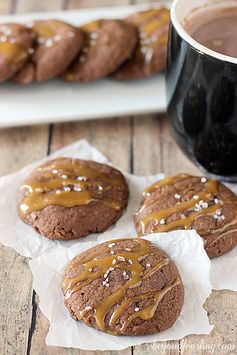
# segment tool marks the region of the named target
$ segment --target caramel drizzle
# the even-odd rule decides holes
[[[134,21],[139,27],[145,38],[140,38],[140,44],[137,49],[137,55],[142,56],[144,60],[146,68],[151,69],[152,65],[152,60],[156,46],[159,45],[166,45],[168,38],[168,31],[169,17],[170,19],[169,12],[167,9],[164,8],[159,10],[159,14],[156,9],[144,13],[139,15],[137,20]],[[141,20],[145,22],[139,26]],[[157,14],[160,16],[157,19]]]
[[[2,55],[6,57],[10,62],[12,65],[16,65],[27,57],[27,53],[24,47],[21,45],[17,43],[11,43],[9,38],[4,42],[0,42],[0,55]]]
[[[121,184],[121,176],[110,178],[105,173],[99,172],[91,167],[78,164],[75,159],[70,161],[72,162],[67,163],[60,158],[58,158],[51,163],[53,164],[37,168],[42,174],[41,181],[37,181],[36,179],[27,181],[26,184],[22,185],[20,189],[27,189],[28,194],[21,203],[19,211],[20,215],[23,216],[27,213],[41,210],[50,205],[55,205],[67,207],[71,207],[79,205],[86,205],[93,201],[99,201],[105,205],[118,210],[121,208],[121,202],[103,197],[105,192]]]
[[[187,174],[180,174],[175,176],[169,176],[161,180],[160,180],[149,186],[145,189],[144,190],[142,195],[145,197],[148,195],[149,195],[159,188],[160,187],[171,185],[173,185],[180,181],[184,180],[184,179],[189,177],[189,175]]]
[[[200,216],[205,214],[210,214],[214,212],[221,207],[219,203],[199,211],[194,210],[196,204],[200,201],[206,202],[210,200],[210,194],[214,196],[217,192],[217,180],[209,180],[204,184],[205,190],[197,193],[198,199],[193,198],[187,201],[180,202],[180,203],[174,206],[151,213],[140,221],[142,229],[142,234],[145,234],[148,224],[152,221],[156,222],[151,231],[165,232],[184,226],[185,230],[186,229],[190,228],[195,219]],[[181,214],[188,210],[192,213],[188,216],[184,216],[184,218],[175,220],[165,224],[159,224],[161,220],[166,221],[167,218],[178,212],[181,212]],[[172,184],[176,182],[175,178],[169,177],[159,182],[146,189],[150,192],[154,190],[160,186],[164,186]],[[186,175],[178,176],[178,180],[182,180],[182,177],[186,177]],[[148,200],[149,204],[153,202]]]
[[[108,271],[111,266],[114,268],[120,268],[124,271],[130,271],[130,277],[126,283],[93,307],[94,312],[93,315],[100,330],[114,334],[113,328],[115,327],[118,319],[128,306],[134,302],[139,301],[145,298],[147,293],[134,297],[127,297],[125,292],[129,289],[141,284],[142,280],[146,279],[153,275],[156,272],[169,263],[169,259],[164,258],[156,265],[150,269],[144,271],[143,267],[138,260],[150,254],[150,244],[143,240],[139,239],[138,251],[125,252],[112,255],[107,255],[101,259],[86,260],[82,265],[86,268],[79,275],[72,278],[65,278],[62,286],[65,296],[65,300],[68,300],[72,294],[78,291],[83,287],[90,284],[92,281],[102,277],[104,273]],[[166,287],[161,290],[153,292],[154,300],[153,304],[140,310],[129,317],[120,330],[125,330],[135,317],[139,317],[145,320],[151,319],[155,312],[161,299],[174,287],[180,283],[180,279],[177,279],[173,284]],[[89,317],[93,311],[85,308],[79,312],[79,318],[81,319]],[[105,323],[105,318],[111,308],[116,305],[117,305],[112,314],[108,326]],[[67,275],[77,264],[72,263],[66,271]],[[111,250],[106,246],[105,252],[110,252]],[[120,256],[126,260],[124,261],[118,260]],[[116,260],[116,265],[112,265],[112,260]],[[91,272],[92,268],[96,268],[95,271]],[[115,243],[122,240],[116,240]],[[131,263],[127,263],[129,259]]]
[[[37,33],[38,37],[51,38],[58,33],[57,30],[61,28],[65,27],[64,23],[60,21],[56,20],[53,20],[53,22],[49,23],[48,22],[43,20],[44,21],[36,21],[33,26],[33,31]]]

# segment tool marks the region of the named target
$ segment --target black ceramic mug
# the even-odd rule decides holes
[[[227,181],[237,182],[237,58],[227,56],[208,49],[194,40],[185,30],[183,26],[184,21],[193,10],[203,6],[220,7],[237,6],[237,1],[219,0],[214,1],[208,0],[174,0],[171,10],[171,21],[169,37],[166,79],[166,85],[168,104],[168,114],[172,131],[178,145],[189,158],[203,170]]]

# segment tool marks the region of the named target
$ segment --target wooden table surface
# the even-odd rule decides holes
[[[166,114],[159,115],[133,116],[86,122],[71,123],[4,129],[0,130],[0,176],[12,172],[70,143],[83,137],[100,150],[118,167],[132,173],[140,175],[161,172],[168,174],[183,172],[188,172],[194,174],[201,174],[184,156],[177,147],[170,134]],[[95,354],[100,352],[90,352],[64,348],[46,347],[45,338],[49,324],[47,320],[42,314],[38,306],[39,300],[37,295],[32,288],[32,276],[28,266],[28,259],[17,254],[14,250],[1,246],[0,267],[0,300],[1,317],[0,354],[63,355]],[[237,293],[225,290],[213,292],[206,302],[205,307],[208,311],[210,322],[216,326],[209,336],[188,336],[182,341],[176,341],[163,343],[163,350],[159,343],[132,347],[120,352],[104,352],[104,354],[168,354],[172,355],[189,354],[224,354],[237,353],[237,347],[233,349],[236,344],[237,332]],[[98,6],[106,6],[119,5],[140,2],[132,0],[65,0],[0,0],[0,14],[68,9]],[[211,350],[207,350],[209,345]]]

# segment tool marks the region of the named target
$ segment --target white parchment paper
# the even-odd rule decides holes
[[[22,255],[33,258],[37,257],[42,254],[48,253],[60,249],[65,250],[76,244],[83,247],[84,243],[93,241],[100,242],[111,239],[127,236],[135,236],[136,232],[133,225],[133,215],[138,206],[143,189],[150,184],[164,177],[164,174],[157,174],[152,176],[142,177],[124,173],[128,182],[130,191],[129,203],[127,209],[123,215],[115,225],[105,232],[100,234],[94,234],[80,240],[63,242],[61,241],[52,241],[39,235],[29,226],[23,223],[18,217],[16,208],[17,200],[17,191],[22,182],[33,169],[42,163],[55,157],[64,156],[69,156],[77,158],[94,160],[103,163],[109,163],[106,157],[100,151],[93,147],[85,140],[80,140],[57,151],[46,158],[29,165],[15,173],[0,178],[0,242],[5,245],[11,247]],[[237,291],[237,275],[236,271],[237,265],[237,247],[228,253],[211,261],[211,280],[214,289],[228,289]],[[229,185],[229,187],[237,193],[237,186]]]
[[[176,340],[181,338],[189,334],[209,334],[213,327],[209,323],[206,311],[201,307],[211,292],[210,273],[210,261],[204,250],[202,240],[195,231],[172,231],[174,232],[155,234],[145,237],[155,245],[164,250],[176,264],[179,270],[185,289],[185,299],[183,308],[181,313],[175,324],[167,330],[155,335],[135,337],[125,336],[116,337],[96,330],[87,326],[81,322],[72,319],[63,303],[63,299],[60,288],[63,271],[68,262],[75,256],[82,251],[95,245],[95,242],[89,242],[82,245],[77,244],[65,250],[60,249],[49,254],[43,255],[34,260],[30,261],[30,267],[33,274],[33,286],[40,298],[40,302],[39,306],[41,310],[50,321],[50,326],[46,341],[47,345],[79,348],[85,350],[119,350],[130,346],[159,341]]]

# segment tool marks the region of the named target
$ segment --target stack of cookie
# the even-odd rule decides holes
[[[67,23],[57,20],[36,21],[28,26],[17,24],[8,23],[0,25],[0,83],[9,79],[22,84],[27,84],[37,81],[45,81],[57,77],[70,82],[85,82],[108,76],[120,80],[136,79],[152,75],[163,70],[165,66],[169,19],[169,11],[165,8],[157,8],[134,14],[123,20],[113,19],[97,20],[77,28]]]
[[[224,185],[213,179],[191,176],[186,174],[168,177],[146,188],[142,196],[141,205],[133,217],[138,237],[114,240],[98,245],[80,254],[69,263],[64,273],[62,284],[62,291],[65,304],[73,318],[99,330],[115,335],[144,335],[158,333],[172,326],[180,314],[184,301],[184,288],[178,269],[165,253],[141,237],[152,233],[188,229],[195,229],[203,239],[206,252],[210,258],[217,257],[232,250],[237,244],[237,197]],[[95,162],[63,157],[51,160],[34,170],[20,187],[18,212],[21,219],[47,238],[66,241],[85,237],[90,234],[104,232],[121,217],[127,205],[129,194],[128,184],[122,173],[113,167]]]

